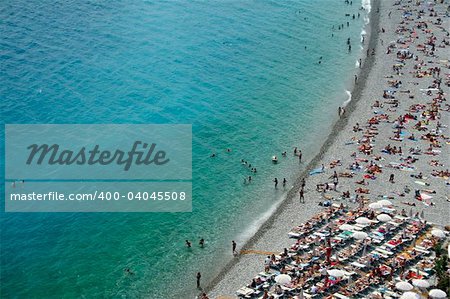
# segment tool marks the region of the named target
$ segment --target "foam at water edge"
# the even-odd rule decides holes
[[[242,244],[245,244],[250,238],[254,236],[262,225],[274,214],[276,210],[284,200],[286,197],[286,195],[283,195],[279,200],[275,202],[272,206],[259,217],[253,221],[249,226],[248,224],[248,228],[238,235],[236,239]]]
[[[362,6],[367,12],[369,14],[371,10],[371,5],[370,0],[362,0]]]
[[[343,106],[345,107],[350,103],[352,99],[352,95],[350,91],[347,90],[345,91],[348,96],[348,98],[345,102],[344,100]]]

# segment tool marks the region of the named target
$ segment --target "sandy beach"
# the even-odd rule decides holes
[[[359,72],[352,93],[352,100],[345,108],[345,112],[337,123],[321,150],[295,184],[288,196],[275,213],[248,243],[238,249],[242,251],[205,290],[210,298],[235,298],[237,289],[250,283],[253,277],[264,269],[264,260],[268,254],[282,252],[284,248],[289,248],[294,241],[287,236],[289,231],[323,209],[318,203],[326,201],[355,208],[357,199],[365,198],[368,203],[383,199],[389,199],[397,210],[405,210],[410,214],[422,213],[425,220],[439,227],[449,225],[450,207],[448,186],[449,140],[448,136],[449,106],[445,100],[449,90],[449,37],[445,29],[450,27],[449,17],[445,15],[447,6],[439,3],[433,6],[437,16],[421,1],[419,6],[403,1],[385,1],[372,1],[369,35],[362,52],[363,65]],[[303,177],[306,177],[305,204],[299,201],[299,191]],[[334,191],[333,176],[335,170],[339,177],[339,183]],[[321,168],[323,164],[325,170],[312,175],[307,174],[314,169]],[[424,46],[429,40],[434,40],[435,46]],[[346,198],[343,193],[349,191],[350,198]],[[417,17],[423,8],[424,13]]]

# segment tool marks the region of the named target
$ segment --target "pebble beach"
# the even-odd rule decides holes
[[[450,140],[448,131],[450,107],[447,101],[450,81],[449,20],[448,3],[439,1],[373,1],[368,33],[362,54],[362,64],[356,76],[351,101],[344,109],[330,136],[318,154],[292,188],[287,199],[282,203],[276,212],[247,244],[238,248],[240,253],[205,290],[210,298],[235,298],[237,290],[250,282],[255,275],[264,270],[264,260],[268,254],[281,252],[292,245],[293,241],[287,236],[290,230],[323,210],[323,204],[338,204],[353,208],[370,204],[381,199],[388,199],[396,210],[405,212],[410,215],[420,215],[422,220],[444,230],[449,223],[450,209],[448,169]],[[305,178],[304,203],[298,199],[302,178]]]

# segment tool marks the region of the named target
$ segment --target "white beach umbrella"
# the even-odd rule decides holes
[[[341,270],[335,269],[331,269],[333,270],[327,270],[327,271],[329,275],[334,277],[339,278],[344,276],[344,274]]]
[[[401,281],[397,283],[396,283],[395,287],[397,287],[395,288],[401,291],[411,291],[413,289],[413,285],[412,285],[409,283],[405,281]]]
[[[375,203],[370,203],[368,206],[370,209],[375,210],[381,209],[383,207],[382,204],[381,204],[378,202],[373,202]]]
[[[429,296],[433,298],[447,298],[447,294],[443,291],[439,289],[433,289],[429,292]]]
[[[356,232],[353,234],[353,238],[357,239],[358,240],[363,240],[367,238],[368,236],[368,234],[364,232]]]
[[[392,220],[392,219],[389,215],[385,214],[381,214],[377,216],[377,219],[382,222],[388,222]]]
[[[420,299],[420,295],[414,292],[406,291],[408,292],[403,293],[401,297],[399,298],[402,299]]]
[[[279,284],[284,285],[289,284],[291,282],[291,278],[290,276],[285,274],[280,274],[282,275],[279,275],[275,277],[275,281]]]
[[[445,233],[442,230],[438,229],[433,229],[431,232],[432,235],[438,238],[443,238],[445,237]]]
[[[347,224],[342,224],[339,228],[340,230],[345,231],[349,231],[354,229],[354,226]]]
[[[421,279],[413,279],[412,284],[417,287],[420,288],[426,288],[430,287],[430,283],[428,281]]]
[[[380,200],[377,202],[383,206],[392,206],[392,202],[386,199],[382,199],[384,200]]]
[[[370,222],[370,220],[368,218],[364,217],[360,217],[355,220],[357,222],[355,223],[362,224],[369,224]]]

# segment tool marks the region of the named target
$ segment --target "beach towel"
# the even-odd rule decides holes
[[[309,172],[309,175],[313,175],[322,173],[325,172],[321,169],[323,168],[316,168]]]

